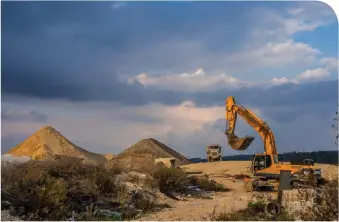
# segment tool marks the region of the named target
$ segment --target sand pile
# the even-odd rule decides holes
[[[116,156],[113,154],[109,153],[107,154],[103,154],[103,155],[107,160],[111,160]]]
[[[182,155],[174,150],[168,147],[164,144],[152,138],[144,139],[133,145],[119,154],[113,159],[111,163],[114,163],[132,170],[141,171],[146,171],[151,170],[154,166],[154,160],[157,158],[170,158],[174,157],[174,158],[178,159],[181,164],[188,164],[191,162],[187,158]]]
[[[24,141],[11,149],[6,153],[15,156],[27,156],[31,158],[36,160],[47,159],[54,159],[56,155],[62,156],[66,156],[79,157],[86,161],[98,163],[103,163],[107,160],[103,155],[90,152],[84,149],[79,147],[71,142],[67,139],[51,126],[45,126],[36,132]]]

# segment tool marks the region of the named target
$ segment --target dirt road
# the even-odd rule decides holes
[[[227,174],[231,175],[240,174],[248,174],[247,170],[251,163],[250,161],[221,161],[223,162],[200,163],[183,166],[182,169],[189,172],[196,171],[200,171],[207,174],[215,180],[232,190],[228,192],[219,192],[214,194],[213,199],[195,199],[191,198],[186,201],[176,201],[171,204],[172,208],[153,214],[146,215],[139,220],[145,221],[154,220],[199,220],[209,219],[209,215],[215,210],[216,212],[225,211],[234,211],[246,208],[247,204],[256,192],[249,193],[244,191],[244,182],[241,180],[234,180],[228,177]],[[316,166],[321,168],[325,177],[327,177],[334,172],[338,173],[338,167],[325,164],[316,164]],[[276,196],[275,192],[270,195]]]
[[[212,199],[200,199],[190,198],[186,201],[177,201],[172,203],[172,208],[154,214],[146,215],[139,220],[145,221],[148,220],[200,220],[208,219],[209,215],[214,211],[218,212],[223,211],[232,211],[246,208],[248,202],[251,198],[253,194],[244,192],[243,185],[244,184],[242,180],[233,180],[225,176],[225,174],[235,174],[246,173],[246,168],[250,162],[246,161],[226,161],[222,162],[202,163],[186,165],[182,168],[186,171],[201,171],[211,176],[215,180],[232,190],[228,192],[216,192]]]

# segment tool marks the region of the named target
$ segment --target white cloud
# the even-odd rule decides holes
[[[114,11],[118,9],[126,6],[127,4],[127,2],[121,1],[116,1],[112,3],[111,6]]]
[[[320,26],[320,24],[314,23],[306,23],[305,21],[298,19],[286,19],[283,24],[284,30],[285,31],[287,35],[292,35],[299,32],[306,31],[312,31],[316,29],[316,28]]]
[[[329,6],[321,2],[309,2],[305,3],[303,2],[299,2],[294,6],[289,8],[276,10],[264,8],[257,11],[261,14],[261,21],[258,26],[258,27],[253,30],[253,35],[258,38],[285,39],[289,38],[295,34],[300,32],[313,31],[319,27],[326,26],[334,22],[337,22],[337,19],[332,9],[329,8]]]
[[[305,11],[305,8],[295,7],[297,8],[291,8],[286,11],[291,15],[295,16],[300,14]]]
[[[309,69],[297,75],[289,77],[274,77],[268,81],[251,82],[238,79],[229,75],[223,74],[213,75],[205,73],[205,71],[201,68],[192,73],[173,74],[156,76],[151,76],[145,73],[140,74],[127,80],[130,84],[136,81],[147,87],[152,86],[162,89],[167,89],[179,91],[187,91],[191,92],[196,91],[212,91],[224,88],[231,88],[250,87],[257,86],[268,87],[290,83],[295,84],[300,84],[309,81],[320,81],[330,76],[330,71],[328,70],[335,68],[337,62],[335,58],[324,58],[320,61],[326,68]],[[273,47],[265,53],[262,53],[256,56],[270,57],[273,60],[268,60],[267,62],[271,61],[277,64],[280,59],[274,60],[272,54],[280,52],[282,57],[285,50],[283,45],[280,46]],[[286,59],[291,59],[293,50],[290,53],[287,49]],[[310,50],[302,45],[300,48],[303,49]],[[284,60],[283,58],[280,62]]]
[[[289,79],[285,77],[279,78],[276,77],[274,78],[269,82],[272,83],[274,85],[281,85],[289,83],[299,84],[299,82],[297,80],[293,79]]]
[[[237,87],[247,86],[251,83],[240,80],[224,73],[218,74],[207,74],[204,70],[200,68],[195,71],[196,72],[190,73],[175,74],[156,76],[150,76],[145,73],[140,74],[132,78],[128,79],[128,83],[132,83],[136,81],[140,83],[146,87],[149,86],[156,86],[162,89],[169,89],[183,91],[194,91],[198,90],[207,91],[213,91],[227,86],[228,87],[236,88]]]
[[[322,68],[319,68],[315,69],[309,69],[297,75],[293,78],[288,78],[284,77],[278,78],[276,77],[270,80],[270,83],[273,85],[281,85],[289,83],[298,84],[311,81],[320,81],[330,76],[330,72],[326,69]]]
[[[330,57],[323,57],[325,58],[321,58],[320,63],[324,65],[325,68],[331,71],[338,71],[338,58]]]
[[[200,90],[212,85],[218,85],[214,82],[227,82],[230,87],[237,85],[239,81],[235,83],[233,78],[246,80],[243,75],[247,75],[250,81],[257,79],[268,81],[275,77],[283,76],[290,79],[301,70],[313,69],[314,64],[319,64],[318,57],[323,56],[321,51],[308,44],[294,40],[293,35],[297,33],[314,30],[319,27],[329,24],[336,19],[332,11],[321,3],[295,3],[292,8],[281,7],[275,11],[273,7],[260,8],[256,7],[251,8],[246,18],[249,20],[248,25],[253,32],[253,36],[247,34],[245,38],[239,38],[240,44],[237,40],[234,47],[223,47],[219,50],[214,50],[208,39],[196,37],[182,38],[173,34],[159,42],[155,42],[146,50],[119,56],[122,64],[127,61],[120,71],[124,74],[135,74],[144,73],[136,77],[146,85],[163,85],[171,85],[178,88],[183,87],[171,83],[178,81],[183,83],[184,79],[179,78],[179,73],[190,70],[188,75],[192,75],[192,70],[202,67],[206,73],[202,76],[194,76],[197,83],[195,88]],[[213,32],[209,36],[219,35],[224,36],[228,26],[217,28]],[[159,74],[168,76],[163,78],[158,77]],[[131,67],[139,68],[131,71]],[[272,70],[272,74],[267,73]],[[238,74],[243,76],[238,78]],[[259,78],[253,77],[261,75]],[[207,29],[209,27],[201,27]]]
[[[209,143],[219,143],[223,145],[225,154],[236,154],[227,147],[227,141],[224,134],[225,124],[225,107],[222,105],[206,107],[198,107],[191,101],[185,101],[179,105],[169,106],[155,103],[139,106],[126,106],[115,103],[103,102],[96,102],[76,103],[61,101],[30,100],[12,104],[4,101],[3,106],[19,110],[23,109],[30,110],[50,115],[47,124],[52,125],[73,142],[90,151],[101,153],[117,153],[144,138],[153,137],[169,145],[184,155],[205,157],[204,148]],[[265,110],[243,104],[263,120],[267,122],[277,135],[277,141],[285,147],[290,145],[295,140],[286,140],[287,136],[285,132],[290,132],[293,127],[298,126],[298,132],[305,130],[305,122],[301,121],[289,123],[283,123],[277,124],[265,115]],[[25,120],[20,122],[3,121],[2,135],[9,137],[21,134],[28,136],[41,127],[42,123],[33,123]],[[236,133],[240,136],[249,135],[258,136],[248,151],[253,152],[259,147],[262,151],[262,142],[255,131],[239,117]],[[331,123],[324,123],[318,119],[310,122],[308,118],[307,127],[316,128]],[[299,138],[305,138],[307,134],[301,133]],[[149,116],[145,121],[138,121],[145,116]],[[324,139],[325,132],[320,139],[322,143]],[[312,143],[319,144],[312,140],[306,147]],[[278,110],[287,110],[280,106]],[[276,80],[282,82],[287,80]],[[300,150],[300,146],[295,148]]]
[[[338,62],[336,58],[326,57],[317,62],[325,67],[324,68],[308,69],[300,74],[293,76],[290,72],[288,77],[274,77],[268,81],[245,81],[224,73],[218,74],[212,74],[206,73],[201,67],[192,73],[173,74],[163,75],[156,75],[152,76],[145,73],[140,74],[127,80],[128,83],[138,82],[146,87],[151,86],[163,89],[167,89],[179,91],[187,91],[191,92],[196,91],[212,91],[224,88],[236,88],[257,86],[268,87],[290,83],[297,84],[308,81],[320,81],[330,76],[330,71],[337,69]],[[256,66],[254,64],[263,66],[281,66],[285,64],[296,62],[300,64],[304,59],[304,62],[310,62],[315,60],[315,64],[317,64],[315,55],[321,53],[317,50],[312,48],[306,44],[302,43],[296,43],[291,40],[286,42],[274,44],[270,43],[261,48],[249,52],[239,53],[231,58],[235,64],[239,63]]]
[[[311,47],[310,45],[304,43],[296,42],[290,39],[283,42],[269,42],[264,45],[263,46],[250,51],[237,54],[231,57],[231,61],[239,61],[236,63],[245,62],[242,64],[248,64],[247,61],[251,64],[256,64],[256,66],[265,67],[277,67],[295,63],[303,63],[306,65],[315,60],[316,58],[315,56],[320,53],[320,51]]]
[[[218,119],[224,117],[224,106],[198,107],[191,101],[186,101],[179,105],[175,106],[167,106],[160,104],[154,103],[141,106],[125,106],[114,103],[90,103],[74,106],[69,102],[62,102],[56,103],[45,101],[37,101],[32,104],[25,104],[15,105],[19,109],[29,106],[34,107],[35,110],[41,112],[46,106],[55,111],[54,115],[50,116],[46,124],[54,126],[58,130],[66,137],[72,141],[78,141],[78,145],[84,148],[92,151],[101,153],[110,152],[116,153],[121,151],[131,145],[144,138],[153,137],[166,139],[169,132],[176,132],[183,136],[192,134],[197,130],[201,129],[207,124],[211,124]],[[43,123],[33,123],[24,121],[18,122],[7,122],[3,123],[3,134],[7,137],[11,137],[19,134],[28,136],[40,128]],[[99,146],[95,147],[88,147],[86,141],[90,141],[97,144],[102,144],[102,147],[112,147],[112,150],[105,150]],[[139,121],[137,119],[147,115],[151,121]],[[72,115],[72,113],[78,113],[78,115]],[[156,120],[152,122],[152,117]]]
[[[322,68],[317,68],[319,69],[307,70],[302,73],[298,75],[297,74],[297,79],[300,80],[306,80],[317,79],[321,79],[329,76],[330,74],[331,73],[327,70]]]

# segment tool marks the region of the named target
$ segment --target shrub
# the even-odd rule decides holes
[[[222,185],[214,181],[207,178],[199,177],[191,177],[186,174],[182,169],[178,168],[168,168],[163,166],[159,166],[152,175],[156,182],[161,192],[173,192],[184,193],[182,194],[188,193],[188,187],[194,185],[192,186],[197,186],[203,190],[208,191],[230,191]]]
[[[241,210],[233,212],[224,212],[216,213],[214,210],[210,216],[210,220],[213,221],[293,221],[294,217],[283,210],[279,215],[275,217],[271,217],[267,214],[265,212],[265,206],[267,202],[262,199],[255,201],[250,201],[248,204],[246,209]]]
[[[302,220],[329,221],[338,220],[338,180],[333,180],[328,182],[321,188],[313,188],[316,192],[316,196],[314,200],[314,204],[311,206],[307,206],[305,210],[298,215]],[[299,194],[300,198],[306,200],[304,201],[308,201],[315,196],[311,194],[309,190],[303,189],[299,189]]]
[[[231,190],[227,188],[223,186],[223,185],[216,182],[207,178],[192,177],[191,180],[192,185],[196,185],[200,187],[202,189],[206,191],[216,191],[221,192],[223,191],[227,191]]]
[[[182,193],[186,192],[187,187],[190,185],[190,181],[187,175],[184,171],[179,168],[169,168],[163,166],[159,167],[158,167],[156,171],[152,175],[154,179],[155,179],[160,190],[160,192],[165,192],[169,191]]]
[[[76,161],[65,161],[62,159],[55,161],[31,161],[15,165],[9,165],[3,168],[1,172],[1,179],[2,193],[10,197],[18,204],[25,207],[26,215],[27,219],[34,220],[46,219],[47,220],[63,220],[71,214],[72,210],[79,211],[82,207],[79,203],[81,196],[90,196],[91,199],[96,200],[103,198],[117,197],[121,187],[115,185],[114,180],[115,176],[121,172],[119,168],[111,169],[107,169],[100,165],[90,165],[82,164]]]

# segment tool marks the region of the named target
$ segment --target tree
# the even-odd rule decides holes
[[[338,129],[338,110],[336,113],[336,117],[333,119],[335,120],[335,124],[332,125],[332,127],[336,132],[336,137],[335,144],[338,145],[339,132]]]

